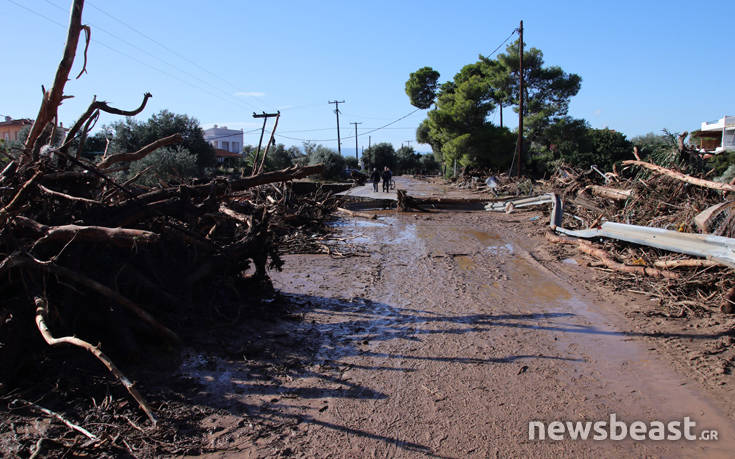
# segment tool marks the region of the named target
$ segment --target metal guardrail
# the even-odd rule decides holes
[[[555,231],[571,236],[588,239],[599,237],[609,238],[680,253],[702,257],[713,260],[728,266],[735,268],[735,239],[708,234],[685,233],[657,228],[610,222],[604,222],[599,229],[571,230],[556,226]]]

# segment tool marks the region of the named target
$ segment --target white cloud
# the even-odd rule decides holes
[[[235,92],[234,95],[240,97],[264,97],[266,93],[262,92],[252,91],[250,92]]]

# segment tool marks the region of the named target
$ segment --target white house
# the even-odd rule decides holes
[[[717,153],[724,151],[735,151],[735,116],[724,116],[721,119],[707,122],[702,122],[700,130],[692,134],[692,137],[698,139],[700,148],[707,151],[713,151]]]
[[[214,147],[218,162],[224,162],[225,158],[232,158],[241,156],[244,142],[244,134],[242,129],[238,130],[228,129],[226,126],[220,127],[215,124],[212,128],[204,130],[204,139]]]

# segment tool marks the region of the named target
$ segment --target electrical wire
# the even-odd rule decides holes
[[[94,30],[102,32],[150,57],[159,62],[169,66],[177,71],[190,77],[224,94],[225,96],[232,97],[235,102],[240,103],[243,107],[247,105],[249,109],[253,109],[260,110],[261,108],[247,101],[235,97],[231,92],[224,90],[217,86],[160,57],[153,54],[147,50],[133,43],[128,40],[97,25],[90,23]],[[48,4],[60,10],[65,11],[65,9],[49,0],[43,0]],[[101,44],[95,37],[92,41]],[[109,47],[108,45],[102,45]]]
[[[487,58],[491,57],[504,45],[508,42],[513,35],[519,31],[516,27],[511,33],[504,41],[493,50],[490,54],[486,56]]]
[[[125,52],[111,46],[97,39],[92,39],[95,43],[107,49],[130,59],[144,66],[154,70],[166,76],[223,101],[228,104],[234,102],[220,95],[189,81],[185,80],[162,69],[152,65]],[[66,29],[67,25],[61,23],[37,11],[27,7],[13,0],[7,0],[11,3],[62,28]],[[234,101],[239,103],[244,102],[234,98]],[[245,104],[241,106],[245,109]],[[250,109],[251,107],[246,107]]]
[[[409,113],[398,118],[382,126],[375,128],[370,129],[361,133],[358,133],[358,137],[370,134],[386,128],[396,123],[397,122],[407,118],[422,109],[417,108]],[[278,137],[296,141],[307,142],[326,142],[337,141],[337,138],[323,139],[307,139],[288,136],[276,133],[274,137]],[[340,136],[340,140],[354,139],[356,135],[351,135],[349,136]],[[272,132],[267,130],[268,133]]]

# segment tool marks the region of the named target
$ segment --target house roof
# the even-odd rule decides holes
[[[13,126],[20,126],[29,125],[33,124],[33,120],[29,119],[14,119],[6,120],[8,119],[1,121],[0,122],[0,127]]]
[[[242,158],[242,155],[238,153],[234,153],[221,149],[215,149],[215,153],[216,157],[229,158]]]

